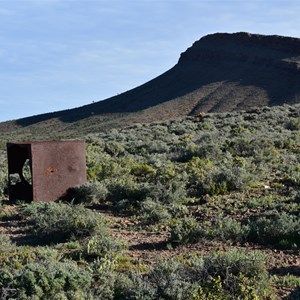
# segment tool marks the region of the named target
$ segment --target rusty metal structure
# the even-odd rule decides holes
[[[9,199],[13,201],[16,200],[23,200],[27,202],[34,201],[54,201],[67,195],[69,189],[75,186],[84,184],[86,181],[86,170],[85,147],[85,143],[82,141],[39,141],[29,142],[7,143],[8,172],[8,181]]]

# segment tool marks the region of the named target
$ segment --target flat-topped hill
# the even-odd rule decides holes
[[[253,107],[300,103],[300,39],[273,35],[268,36],[241,32],[232,34],[224,33],[211,34],[203,37],[181,54],[178,63],[168,71],[154,79],[142,85],[124,93],[99,102],[72,109],[25,118],[0,124],[0,131],[5,134],[14,130],[30,133],[42,130],[54,130],[61,133],[78,131],[86,133],[104,129],[129,125],[138,122],[149,122],[196,114],[200,112],[222,112],[248,109]]]

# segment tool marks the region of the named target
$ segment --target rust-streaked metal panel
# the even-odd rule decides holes
[[[68,189],[77,185],[83,185],[86,181],[86,171],[85,148],[85,143],[82,141],[44,141],[42,142],[33,142],[9,144],[7,149],[11,149],[14,145],[20,149],[26,145],[28,151],[28,146],[29,148],[30,166],[32,178],[32,201],[54,201],[66,195]],[[12,163],[13,159],[10,154],[13,152],[8,150],[9,164]],[[14,168],[9,168],[9,172],[14,171]],[[12,154],[16,155],[17,150]],[[12,197],[9,198],[13,201]]]

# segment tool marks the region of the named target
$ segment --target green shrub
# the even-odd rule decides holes
[[[146,195],[150,198],[165,205],[174,204],[181,204],[185,202],[187,197],[187,192],[185,188],[185,183],[180,181],[172,180],[167,183],[163,184],[159,182],[151,187]]]
[[[109,235],[108,231],[105,229],[106,230],[102,230],[95,235],[87,238],[82,241],[82,246],[80,250],[80,255],[83,257],[103,257],[115,255],[115,254],[120,253],[120,251],[126,248],[125,244],[120,242],[120,241],[115,239]]]
[[[69,261],[68,262],[54,263],[48,263],[50,262],[27,264],[20,275],[20,280],[18,288],[19,289],[21,298],[26,296],[42,298],[51,297],[62,298],[65,296],[69,299],[80,299],[86,295],[91,284],[92,277],[89,271],[78,267],[76,263]]]
[[[146,144],[144,146],[147,151],[147,153],[164,153],[169,151],[169,147],[165,142],[158,140],[153,140],[153,141]]]
[[[238,221],[229,217],[222,217],[222,216],[218,218],[216,222],[212,224],[208,223],[205,227],[205,232],[206,230],[208,238],[217,239],[225,242],[229,241],[234,243],[247,241],[246,240],[249,232],[249,228],[247,225],[243,225]]]
[[[128,199],[133,207],[136,207],[140,201],[141,202],[146,197],[149,191],[150,186],[146,183],[138,183],[131,177],[121,177],[111,181],[108,186],[109,193],[108,198],[112,203],[117,203],[122,200],[127,199]]]
[[[124,147],[121,143],[114,141],[110,141],[106,143],[105,144],[105,151],[109,154],[113,156],[118,156],[124,153],[125,149]]]
[[[117,263],[115,259],[112,260],[111,258],[104,257],[93,261],[90,265],[93,275],[94,281],[91,290],[92,299],[103,299],[107,300],[122,299],[126,299],[126,295],[132,286],[132,282],[126,274],[121,273],[117,273],[115,269]]]
[[[160,161],[155,161],[156,167],[156,173],[154,178],[154,182],[155,184],[159,184],[163,186],[169,186],[173,184],[171,183],[177,183],[174,185],[182,186],[185,182],[187,176],[180,166],[170,161],[166,161],[166,157],[158,157],[156,156],[154,157]]]
[[[69,192],[68,198],[70,198],[73,202],[74,203],[97,204],[103,202],[106,198],[108,194],[108,190],[107,189],[102,183],[98,182],[94,182],[90,183],[87,183],[81,186],[75,187],[70,189]]]
[[[262,253],[255,251],[232,250],[227,252],[212,254],[204,258],[203,267],[202,271],[198,272],[198,280],[204,283],[211,278],[216,278],[220,277],[222,283],[222,287],[225,291],[230,292],[232,299],[270,299],[266,297],[272,296],[272,291],[265,264],[265,257]]]
[[[139,180],[142,176],[144,178],[155,174],[156,172],[156,170],[152,167],[146,164],[136,164],[132,166],[130,173],[135,176],[139,178]]]
[[[233,166],[235,165],[235,161],[228,165],[222,164],[219,166],[214,165],[212,161],[206,159],[194,158],[186,164],[186,171],[189,176],[189,191],[192,196],[201,196],[206,194],[213,195],[225,194],[226,193],[237,190],[241,190],[250,184],[252,177],[247,170],[241,167]]]
[[[92,235],[100,231],[103,226],[105,226],[100,215],[80,205],[75,206],[62,203],[49,202],[47,203],[33,203],[24,207],[23,214],[26,216],[33,227],[33,233],[37,236],[43,238],[47,237],[48,240],[61,240],[70,239],[72,236],[78,238]]]
[[[246,241],[249,233],[249,229],[248,225],[244,225],[240,222],[236,220],[229,217],[225,217],[219,216],[216,221],[212,222],[210,221],[203,222],[200,226],[194,218],[184,218],[171,223],[170,228],[170,242],[180,244],[185,244],[198,242],[201,238],[205,238],[213,240],[220,240],[226,242],[236,243],[240,242],[241,243]]]
[[[295,170],[290,170],[290,172],[282,179],[283,183],[289,186],[291,186],[295,188],[300,188],[300,167],[299,167]]]
[[[186,271],[184,266],[176,260],[168,260],[159,264],[153,269],[149,275],[151,281],[153,282],[156,289],[156,299],[164,299],[185,300],[189,300],[191,296],[190,290],[191,292],[192,283]]]
[[[146,200],[141,203],[141,209],[139,210],[139,214],[143,224],[149,225],[152,224],[159,224],[163,223],[163,224],[167,223],[170,219],[171,215],[166,207],[167,206],[162,205],[160,202],[154,201],[150,198],[146,198]]]
[[[252,252],[244,251],[232,250],[228,252],[212,254],[204,257],[195,257],[185,260],[181,258],[180,260],[172,259],[167,260],[156,265],[154,268],[144,279],[150,282],[150,289],[155,295],[147,299],[178,299],[183,300],[187,299],[206,300],[214,300],[247,299],[251,300],[262,299],[275,299],[272,288],[265,265],[265,256],[259,252],[251,251]]]
[[[74,262],[69,260],[65,261],[58,261],[45,260],[26,264],[25,265],[15,264],[16,268],[10,266],[2,267],[0,274],[0,283],[2,295],[6,292],[9,292],[7,296],[12,296],[16,299],[84,299],[88,293],[92,280],[92,274],[86,269],[81,268]],[[12,279],[9,281],[4,279],[9,277]]]
[[[300,277],[298,276],[288,274],[281,277],[278,277],[274,276],[273,281],[274,279],[275,283],[281,287],[288,288],[293,288],[300,287]]]
[[[197,156],[203,159],[213,159],[211,160],[220,159],[222,156],[222,150],[218,144],[210,143],[207,144],[203,143],[204,144],[200,146],[194,156]]]
[[[286,249],[299,248],[300,234],[300,220],[296,216],[285,214],[272,218],[260,217],[244,224],[240,221],[238,221],[229,217],[219,217],[213,222],[210,221],[204,222],[200,225],[192,218],[185,218],[172,223],[170,226],[170,242],[180,244],[197,242],[202,238],[214,239],[226,242],[238,243],[251,242],[266,245],[272,245],[278,248]]]
[[[142,300],[152,300],[157,299],[156,294],[156,290],[153,284],[146,279],[139,275],[132,273],[130,277],[130,281],[131,285],[127,284],[125,288],[123,290],[123,299]]]
[[[255,242],[255,243],[267,245],[272,245],[276,247],[284,249],[299,248],[300,234],[300,222],[298,217],[284,213],[280,216],[272,218],[260,217],[244,224],[240,221],[235,220],[230,217],[218,217],[216,221],[212,222],[204,222],[201,227],[202,235],[209,239],[213,239],[220,240],[225,242],[229,241],[233,243]],[[190,241],[186,239],[188,243]]]
[[[188,215],[189,211],[188,206],[184,204],[176,203],[174,203],[167,206],[169,212],[173,218],[183,218],[183,217]]]
[[[234,167],[232,168],[224,168],[214,177],[214,181],[217,185],[222,186],[220,185],[225,184],[227,188],[227,191],[231,191],[240,190],[242,189],[250,183],[251,179],[250,180],[250,175],[244,168],[238,167]]]
[[[180,244],[193,243],[198,241],[204,234],[203,230],[202,230],[197,222],[194,218],[186,217],[182,218],[184,219],[178,220],[170,224],[170,235],[169,240],[171,243]]]
[[[11,251],[15,246],[11,241],[11,239],[6,235],[2,233],[0,233],[0,253],[7,252]]]
[[[298,217],[284,213],[282,215],[271,218],[261,217],[249,222],[250,231],[247,240],[255,242],[262,244],[273,245],[273,246],[285,249],[294,248],[300,248],[300,221]]]
[[[260,252],[256,251],[235,250],[231,250],[227,252],[214,253],[204,257],[203,268],[207,274],[203,277],[210,276],[221,276],[222,279],[226,279],[227,275],[237,275],[241,274],[248,277],[258,277],[267,275],[265,263],[266,258],[264,254]],[[203,276],[203,274],[200,275]],[[227,287],[230,288],[230,286]]]
[[[300,120],[299,118],[295,119],[297,118],[293,119],[292,119],[287,123],[286,128],[293,131],[300,130]]]

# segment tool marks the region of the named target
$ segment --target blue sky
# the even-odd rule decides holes
[[[181,53],[204,35],[216,32],[232,32],[245,31],[254,33],[282,35],[300,37],[300,1],[254,0],[208,0],[204,1],[180,0],[46,0],[0,0],[0,121],[7,120],[84,105],[110,97],[135,87],[161,74],[176,64]]]

